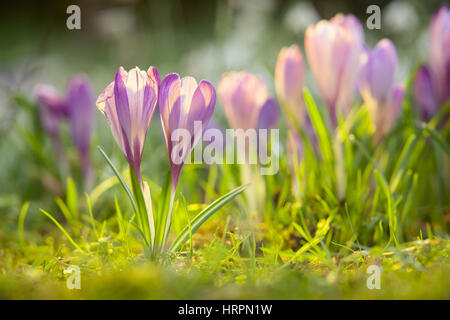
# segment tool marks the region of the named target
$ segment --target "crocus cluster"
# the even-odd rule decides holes
[[[396,49],[391,41],[387,39],[381,40],[372,51],[365,47],[362,27],[357,18],[352,15],[338,14],[329,21],[323,20],[308,28],[305,35],[305,48],[308,61],[321,93],[328,107],[333,127],[337,126],[337,112],[339,111],[344,115],[349,111],[355,100],[358,88],[369,110],[374,128],[374,138],[377,143],[390,131],[400,114],[404,93],[403,85],[395,84],[395,75],[398,65]],[[297,135],[298,125],[308,135],[314,147],[317,141],[303,103],[303,90],[305,74],[304,62],[300,49],[295,45],[281,50],[278,56],[275,73],[275,82],[278,98],[286,114],[291,135]],[[301,147],[301,139],[295,137],[296,144]]]
[[[202,128],[206,127],[213,113],[215,104],[215,90],[210,82],[203,80],[198,83],[191,77],[180,78],[178,74],[168,74],[161,83],[156,67],[150,67],[146,72],[141,70],[137,67],[127,72],[121,67],[117,71],[114,81],[108,85],[98,98],[96,103],[99,110],[105,115],[114,137],[137,176],[142,186],[141,169],[141,161],[147,132],[158,102],[160,117],[168,150],[172,174],[172,194],[174,194],[178,181],[180,172],[184,162],[178,163],[173,162],[172,151],[176,146],[172,140],[172,133],[177,129],[186,129],[190,134],[192,138],[201,136],[201,132],[195,132],[194,123],[199,120],[202,124]],[[191,140],[188,150],[183,150],[184,159],[190,154],[197,141]]]
[[[413,87],[413,93],[415,98],[419,105],[422,118],[427,122],[435,114],[439,107],[445,104],[450,99],[450,10],[445,4],[432,17],[429,30],[429,64],[425,63],[420,66],[415,77]]]
[[[72,135],[72,139],[78,151],[85,180],[89,180],[91,174],[90,151],[90,143],[94,120],[94,104],[92,94],[92,89],[86,76],[80,74],[73,77],[68,84],[67,89],[66,96],[62,97],[54,87],[42,84],[36,86],[35,90],[36,100],[39,108],[40,118],[42,126],[52,140],[59,161],[63,161],[64,157],[64,150],[61,143],[60,130],[61,125],[65,120],[69,123]]]
[[[400,114],[404,95],[404,87],[399,84],[395,84],[395,75],[398,64],[398,60],[396,50],[392,42],[387,39],[382,39],[377,43],[376,47],[372,50],[367,49],[362,56],[362,65],[360,73],[359,88],[362,96],[369,109],[374,127],[375,131],[374,138],[377,143],[390,131]]]

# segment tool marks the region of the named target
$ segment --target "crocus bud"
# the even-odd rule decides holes
[[[419,106],[420,115],[423,120],[428,121],[431,119],[438,109],[437,93],[432,74],[430,69],[426,64],[422,64],[417,71],[414,79],[413,88],[413,94],[416,101],[418,102]]]
[[[64,101],[54,87],[47,85],[41,84],[36,86],[35,91],[36,100],[39,108],[40,118],[42,126],[47,133],[52,137],[59,136],[59,132],[60,124],[62,120],[67,114],[67,107]]]
[[[379,41],[373,50],[367,50],[361,57],[362,62],[359,81],[359,88],[362,96],[369,109],[375,129],[375,138],[378,142],[392,127],[399,116],[403,99],[404,91],[403,87],[399,86],[394,86],[395,75],[398,64],[397,54],[393,44],[389,39],[384,39]]]
[[[169,154],[172,176],[172,194],[175,190],[177,185],[180,172],[185,160],[201,137],[204,130],[206,128],[214,110],[216,100],[214,87],[210,82],[203,80],[198,83],[193,77],[185,77],[181,79],[178,74],[173,73],[166,76],[161,83],[159,98],[158,100],[162,126]],[[177,140],[177,137],[172,137],[172,133],[186,133],[186,139],[181,139]]]
[[[268,129],[274,127],[278,120],[278,108],[274,99],[270,96],[267,88],[262,79],[250,73],[244,71],[242,72],[233,72],[223,75],[218,87],[219,97],[225,111],[225,114],[231,126],[235,129],[241,129],[246,130],[251,128],[255,129],[262,128]]]
[[[445,103],[450,97],[450,9],[444,4],[433,16],[431,20],[429,32],[430,41],[429,45],[430,63],[431,70],[434,77],[438,100],[441,105]]]
[[[35,94],[39,112],[40,121],[43,128],[50,138],[61,170],[66,171],[65,165],[66,159],[65,154],[60,135],[60,126],[62,122],[67,116],[67,107],[64,100],[61,97],[55,88],[51,86],[42,84],[35,87]]]
[[[295,117],[298,125],[303,125],[306,116],[303,101],[304,71],[304,63],[302,54],[298,46],[293,45],[289,47],[282,48],[278,56],[275,71],[275,86],[278,98],[282,107],[285,111],[288,124],[290,128],[295,128],[296,124],[291,117]]]
[[[108,85],[98,98],[96,104],[99,110],[105,115],[115,139],[122,150],[129,164],[133,167],[140,182],[141,180],[140,165],[147,131],[155,109],[158,97],[159,76],[156,68],[150,67],[147,72],[141,70],[137,67],[127,72],[121,67],[117,71],[114,81]]]
[[[329,108],[332,122],[335,127],[337,123],[336,110],[338,108],[344,113],[348,112],[352,103],[356,87],[357,75],[359,67],[359,61],[363,46],[364,38],[362,26],[356,17],[352,15],[348,15],[338,14],[329,21],[323,20],[316,24],[307,28],[305,35],[305,49],[309,64],[318,84],[319,88],[324,99]]]
[[[66,103],[68,110],[69,121],[72,134],[72,138],[76,147],[77,147],[85,180],[89,179],[91,171],[90,154],[90,144],[94,121],[94,103],[92,90],[87,78],[83,75],[76,75],[69,83],[67,91]]]

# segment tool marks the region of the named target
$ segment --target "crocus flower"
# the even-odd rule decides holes
[[[39,114],[42,127],[51,138],[57,157],[60,162],[64,160],[65,157],[63,148],[61,143],[60,132],[60,124],[67,115],[67,107],[64,100],[55,88],[49,85],[40,84],[35,87],[35,94],[37,103],[39,110]]]
[[[76,75],[70,82],[68,86],[67,93],[66,102],[69,120],[72,134],[72,138],[80,156],[82,170],[86,182],[90,177],[91,173],[90,152],[90,143],[94,120],[94,104],[92,90],[87,78],[83,75]]]
[[[362,64],[360,72],[359,87],[362,96],[369,109],[375,129],[375,140],[378,142],[392,127],[400,114],[404,93],[404,88],[399,85],[394,85],[395,75],[398,64],[397,52],[392,42],[387,39],[381,39],[373,50],[367,50],[362,56]]]
[[[292,46],[282,48],[278,56],[275,71],[275,86],[277,95],[281,105],[285,111],[288,124],[291,129],[295,129],[296,125],[303,125],[306,117],[307,116],[305,110],[303,100],[304,72],[304,62],[302,54],[298,46],[293,44]],[[296,117],[295,122],[291,117]]]
[[[329,21],[323,20],[314,25],[309,26],[305,34],[305,48],[307,57],[313,73],[319,86],[322,95],[330,110],[331,119],[335,127],[337,123],[336,109],[340,109],[344,113],[348,112],[352,104],[356,86],[360,55],[362,51],[364,39],[362,26],[356,17],[352,15],[348,15],[338,14]]]
[[[431,69],[434,74],[438,99],[440,103],[445,103],[450,97],[450,11],[446,5],[443,5],[433,16],[431,21],[429,33],[430,41],[429,52]]]
[[[413,85],[413,94],[419,105],[422,118],[426,121],[430,120],[440,106],[447,102],[450,97],[450,10],[444,5],[433,16],[430,24],[429,35],[430,40],[429,51],[430,60],[429,64],[422,64],[419,68],[416,74]]]
[[[278,120],[278,108],[274,99],[270,96],[267,88],[262,79],[250,73],[244,71],[242,72],[233,72],[223,75],[218,87],[219,97],[225,111],[225,114],[231,126],[235,129],[241,129],[246,130],[251,128],[256,129],[262,128],[268,129],[274,127]]]
[[[198,83],[193,77],[187,77],[181,78],[177,73],[172,73],[167,75],[161,83],[159,98],[158,100],[162,126],[168,150],[172,174],[172,195],[174,194],[178,181],[180,172],[185,160],[192,150],[198,141],[212,116],[216,101],[215,90],[213,86],[210,82],[203,80]],[[174,141],[172,135],[177,129],[184,130],[189,136],[189,140],[179,141]],[[175,161],[175,157],[180,155],[178,153],[174,156],[174,151],[182,151],[181,161]]]
[[[140,167],[146,134],[155,109],[158,97],[159,75],[156,68],[150,67],[147,72],[141,70],[137,67],[127,72],[121,66],[117,72],[114,81],[108,85],[98,98],[96,104],[98,108],[105,116],[108,122],[114,137],[124,154],[131,167],[133,168],[140,183],[142,183]]]
[[[437,94],[431,70],[426,64],[422,64],[419,68],[415,76],[413,87],[413,94],[420,107],[420,114],[423,120],[428,121],[431,119],[436,112],[438,108]]]
[[[39,108],[40,116],[41,123],[44,129],[50,136],[54,136],[59,134],[59,130],[61,121],[67,114],[67,108],[64,100],[55,88],[49,85],[40,84],[36,86],[35,91],[36,100]]]

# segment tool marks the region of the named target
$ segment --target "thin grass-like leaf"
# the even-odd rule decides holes
[[[310,119],[318,137],[319,143],[319,147],[321,151],[324,161],[328,163],[332,163],[332,147],[330,141],[329,134],[323,118],[310,93],[308,89],[305,88],[303,92],[304,94],[304,98]]]
[[[90,221],[95,233],[97,241],[99,240],[99,234],[97,230],[97,228],[95,224],[94,216],[93,215],[91,201],[89,196],[87,193],[85,194],[87,205],[88,205],[88,209],[90,217]]]
[[[19,240],[22,247],[24,247],[25,242],[24,241],[24,224],[27,212],[28,212],[29,204],[29,202],[25,202],[22,207],[19,215],[18,222],[18,230]]]
[[[131,191],[117,169],[116,168],[112,162],[100,146],[98,146],[98,149],[109,165],[119,180],[122,186],[125,190],[132,204],[135,213],[137,213],[137,209],[136,204]]]
[[[195,233],[201,225],[223,206],[234,198],[248,187],[248,185],[244,185],[239,187],[238,187],[216,200],[203,210],[194,218],[190,224],[183,229],[172,244],[170,248],[171,251],[177,251],[188,239],[190,233]]]
[[[53,222],[63,233],[66,237],[72,244],[74,247],[82,252],[84,252],[84,251],[72,238],[57,220],[49,213],[42,209],[40,209],[41,212],[46,215],[49,219],[53,221]]]

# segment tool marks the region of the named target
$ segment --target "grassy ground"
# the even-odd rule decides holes
[[[316,130],[323,130],[319,143],[319,151],[308,150],[299,166],[290,167],[287,153],[281,156],[279,173],[272,176],[254,176],[256,183],[229,203],[202,226],[189,240],[179,252],[168,253],[158,261],[151,262],[144,252],[128,200],[117,179],[107,166],[97,163],[97,175],[104,178],[88,193],[83,194],[77,180],[68,179],[57,197],[47,190],[31,189],[42,193],[37,200],[26,202],[21,206],[12,198],[2,197],[4,212],[0,231],[0,298],[7,299],[134,299],[204,299],[208,298],[271,299],[350,299],[383,298],[394,299],[429,298],[450,299],[448,220],[448,155],[446,138],[450,125],[435,130],[448,107],[427,124],[408,119],[407,112],[388,138],[377,146],[371,142],[365,106],[354,109],[346,119],[341,119],[337,134],[332,133],[319,114]],[[208,204],[242,183],[246,168],[236,165],[217,165],[209,166],[187,165],[184,169],[177,197],[170,243],[188,222]],[[81,268],[81,290],[68,290],[66,283],[71,274],[63,273],[71,264]],[[381,266],[381,288],[369,290],[367,269],[372,265]],[[160,183],[144,175],[150,186],[154,202],[159,202]],[[250,200],[256,198],[258,211],[249,214]],[[38,180],[51,174],[51,169],[39,164],[43,173]],[[322,110],[311,101],[310,112]],[[112,161],[124,164],[119,155]],[[130,183],[125,169],[122,175]],[[344,162],[337,159],[344,154]]]

